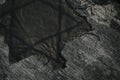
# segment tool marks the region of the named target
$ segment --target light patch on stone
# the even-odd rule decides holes
[[[7,1],[5,0],[0,0],[0,3],[1,5],[5,3]]]
[[[88,21],[89,19],[92,20],[93,20],[99,24],[103,24],[108,26],[109,25],[110,25],[111,20],[116,18],[114,16],[118,15],[117,14],[117,12],[114,5],[116,4],[112,3],[105,5],[99,5],[95,4],[90,0],[79,0],[80,5],[81,7],[85,6],[88,8],[86,9],[76,9],[77,12],[82,15],[87,17]]]
[[[97,37],[93,35],[85,35],[80,38],[82,38],[82,42],[86,44],[84,45],[86,45],[91,48],[95,48],[97,44]]]
[[[93,6],[90,6],[92,7],[88,9],[89,18],[90,18],[100,24],[106,24],[104,25],[110,24],[111,21],[117,13],[117,12],[114,7],[113,5],[109,4],[110,5],[101,6],[97,5]]]

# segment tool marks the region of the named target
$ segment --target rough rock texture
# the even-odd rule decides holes
[[[67,59],[67,63],[66,64],[67,68],[65,69],[65,73],[71,77],[73,78],[69,80],[118,80],[120,79],[119,74],[120,76],[120,65],[119,61],[120,56],[117,55],[119,55],[119,49],[120,45],[118,44],[119,42],[120,37],[119,33],[118,33],[114,30],[109,29],[104,26],[101,25],[102,28],[106,28],[101,30],[103,31],[93,31],[92,33],[96,34],[97,36],[89,34],[86,34],[81,37],[76,39],[71,42],[67,43],[65,49],[64,47],[63,54],[66,59]]]
[[[109,25],[112,19],[116,20],[115,16],[117,13],[116,9],[115,8],[116,4],[117,5],[119,4],[115,2],[110,2],[110,1],[110,0],[108,0],[109,2],[108,4],[101,5],[97,4],[96,5],[96,1],[102,2],[101,1],[107,2],[107,0],[94,0],[93,1],[91,0],[73,0],[74,3],[76,2],[77,4],[79,2],[80,3],[79,6],[84,9],[79,9],[79,8],[74,10],[77,10],[75,11],[82,15],[87,17],[88,20],[93,20],[97,22],[95,23]],[[70,4],[73,5],[74,5],[74,4]],[[69,1],[71,0],[67,0]]]
[[[62,54],[63,56],[66,60],[66,67],[61,69],[61,65],[58,64],[53,61],[51,61],[47,64],[46,65],[47,59],[45,56],[41,55],[40,54],[31,56],[13,64],[9,65],[9,71],[8,75],[7,80],[120,80],[120,27],[120,18],[119,14],[120,10],[119,7],[120,5],[118,3],[114,2],[111,0],[65,0],[70,2],[66,3],[73,8],[73,12],[86,17],[88,21],[92,26],[94,30],[88,32],[83,34],[79,34],[72,40],[66,43],[64,49],[62,50]],[[5,58],[4,55],[9,55],[4,53],[5,54],[0,56],[0,59],[4,61],[1,62],[0,60],[0,64],[6,64],[2,66],[7,66],[8,68],[7,62],[8,58]],[[0,71],[1,70],[6,73],[7,68],[3,69],[1,69],[1,65],[0,67]],[[0,77],[2,79],[0,80],[4,80],[4,78]],[[105,4],[104,1],[108,1]],[[0,74],[1,77],[4,74]]]
[[[119,52],[120,44],[119,39],[120,41],[120,37],[119,33],[112,29],[110,29],[103,25],[101,25],[102,30],[89,32],[89,33],[75,39],[74,40],[67,43],[63,51],[62,50],[62,55],[64,56],[67,61],[66,64],[66,68],[62,69],[56,69],[54,64],[54,68],[51,62],[46,65],[44,65],[46,60],[47,59],[41,58],[38,60],[37,61],[37,56],[33,56],[14,64],[10,66],[10,70],[12,71],[10,74],[9,79],[12,80],[37,80],[41,79],[46,80],[118,80],[120,79],[119,74],[120,76],[120,65],[119,61],[120,59]]]
[[[8,52],[8,47],[4,42],[4,37],[0,35],[0,80],[8,80],[6,79],[7,77],[8,72],[9,70],[9,66],[8,68],[9,65],[8,54],[9,50]]]

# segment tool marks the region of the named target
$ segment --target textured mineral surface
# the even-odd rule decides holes
[[[17,56],[16,58],[9,53],[10,47],[4,42],[5,38],[5,34],[2,28],[0,28],[0,80],[120,80],[120,14],[119,16],[120,10],[120,3],[116,0],[115,1],[111,0],[62,0],[62,8],[64,8],[63,13],[69,13],[69,16],[64,15],[63,18],[63,25],[62,29],[64,30],[77,22],[73,20],[73,18],[78,21],[80,21],[80,29],[79,27],[66,33],[63,33],[62,45],[62,49],[61,54],[64,58],[66,61],[63,68],[61,64],[56,62],[56,61],[50,59],[44,55],[39,53],[34,54],[33,55],[31,51],[26,54],[16,54]],[[58,26],[57,21],[58,12],[55,11],[57,10],[52,8],[44,5],[40,2],[36,0],[36,2],[28,6],[17,11],[16,12],[16,16],[18,20],[17,22],[16,20],[16,26],[18,26],[15,30],[17,35],[19,33],[19,37],[23,38],[27,43],[31,44],[44,37],[45,36],[56,33],[57,27]],[[56,39],[55,37],[50,40],[37,46],[35,46],[36,49],[41,50],[46,53],[50,55],[54,58],[57,56],[55,55],[56,49]],[[9,24],[9,20],[10,16],[9,14],[4,17],[0,18],[0,22],[5,25]],[[57,6],[59,1],[55,0],[42,0],[40,1],[46,2],[46,1],[50,2],[53,6]],[[4,0],[0,0],[1,5],[0,6],[1,11],[0,12],[5,11],[6,11],[10,8],[5,8],[6,10],[2,10],[2,6],[3,7],[3,9],[5,4],[10,2],[3,3]],[[27,2],[31,1],[33,0],[27,0],[23,1],[17,0],[16,4],[18,5],[18,6]],[[20,44],[14,43],[16,46]],[[92,26],[92,30],[91,31],[90,26]],[[18,61],[17,58],[21,58]],[[12,60],[15,63],[11,63]],[[74,17],[72,18],[72,20],[70,16]],[[0,27],[2,26],[0,23]],[[0,15],[2,14],[1,12]]]

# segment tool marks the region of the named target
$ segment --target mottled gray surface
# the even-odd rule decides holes
[[[74,77],[70,80],[118,80],[120,79],[119,74],[120,76],[120,65],[119,61],[120,59],[119,49],[120,48],[119,41],[120,38],[119,33],[118,33],[115,31],[107,28],[105,29],[102,28],[102,31],[93,31],[92,33],[96,34],[97,36],[89,34],[86,34],[81,37],[76,39],[71,42],[67,43],[65,49],[64,47],[63,53],[62,53],[67,60],[67,68],[65,70],[68,76]],[[103,27],[102,25],[101,27]]]
[[[112,29],[110,29],[103,25],[101,25],[102,31],[101,30],[97,31],[97,30],[90,32],[89,33],[75,39],[74,40],[67,43],[63,51],[62,50],[62,54],[65,58],[67,60],[65,69],[55,69],[55,64],[53,68],[53,66],[52,62],[51,62],[45,66],[44,64],[46,60],[45,58],[41,58],[38,60],[37,58],[39,57],[35,56],[32,56],[26,59],[14,64],[10,66],[11,74],[10,72],[9,79],[12,80],[40,80],[38,79],[45,80],[118,80],[120,79],[119,74],[120,76],[120,56],[119,52],[120,44],[119,46],[120,35],[119,33]]]
[[[46,66],[45,63],[47,62],[47,58],[45,56],[41,55],[34,55],[15,63],[8,66],[8,50],[6,45],[6,49],[2,48],[0,48],[0,60],[1,58],[0,65],[0,69],[2,73],[0,75],[0,80],[5,80],[3,77],[4,74],[7,74],[7,80],[120,80],[120,38],[119,17],[118,13],[120,12],[118,8],[119,4],[115,3],[111,3],[102,5],[95,4],[94,6],[92,0],[69,0],[72,1],[79,1],[81,8],[82,6],[81,4],[85,3],[87,6],[91,5],[87,9],[83,11],[83,10],[80,9],[76,10],[78,13],[88,18],[89,23],[91,23],[94,30],[91,31],[87,33],[84,33],[81,37],[81,34],[79,34],[72,40],[67,42],[62,52],[63,57],[66,59],[66,66],[64,69],[59,66],[62,66],[58,64],[53,61],[50,61]],[[2,47],[5,43],[3,43],[4,37],[0,37],[1,42],[0,45]],[[9,67],[9,72],[7,71],[8,69],[7,67]],[[83,15],[84,11],[85,13],[87,14]],[[89,5],[87,4],[91,2]],[[90,14],[89,12],[90,9]],[[83,13],[80,12],[82,11]]]
[[[9,69],[9,66],[8,68],[9,65],[8,54],[9,50],[8,52],[8,47],[4,42],[4,38],[1,34],[0,36],[0,80],[6,80]]]
[[[108,0],[109,1],[109,4],[101,5],[96,4],[95,5],[94,0],[80,0],[76,0],[81,4],[79,5],[87,7],[84,9],[75,9],[75,11],[82,15],[87,17],[88,20],[93,20],[97,23],[99,24],[103,24],[109,26],[110,23],[112,19],[116,20],[116,18],[114,17],[117,13],[119,11],[116,11],[115,6],[119,3],[114,2],[110,2],[112,0]],[[99,1],[101,0],[96,0],[95,1]],[[108,1],[106,0],[104,0],[104,1]]]

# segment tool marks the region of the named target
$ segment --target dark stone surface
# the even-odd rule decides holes
[[[7,80],[8,73],[9,71],[9,67],[8,54],[8,47],[4,42],[4,37],[0,35],[0,80]]]
[[[16,18],[15,25],[13,30],[13,34],[14,34],[23,39],[27,44],[31,45],[35,43],[35,42],[43,39],[43,38],[47,38],[45,40],[41,42],[40,43],[35,45],[34,48],[38,49],[42,51],[46,54],[53,57],[54,58],[56,58],[57,46],[56,48],[57,42],[57,36],[59,35],[56,35],[50,38],[48,38],[45,37],[56,34],[58,31],[57,32],[58,26],[58,1],[50,0],[52,1],[46,0],[42,1],[34,1],[30,4],[25,7],[22,8],[16,11]],[[63,2],[62,7],[63,7],[62,24],[62,31],[64,31],[64,33],[61,33],[62,39],[61,37],[61,42],[60,47],[61,45],[61,50],[63,49],[66,42],[71,40],[79,34],[77,33],[81,34],[89,31],[90,30],[89,26],[85,20],[76,15],[73,15],[72,10],[67,7],[66,5],[67,4]],[[21,46],[26,48],[26,45],[18,40],[17,39],[13,39],[13,44],[12,49],[13,47],[14,52],[10,52],[10,62],[13,63],[17,62],[32,55],[39,54],[37,53],[32,51],[32,49],[29,49],[28,52],[24,53],[25,49],[20,49],[20,50],[15,47],[21,47]],[[18,5],[29,2],[30,0],[24,1],[26,2],[20,2],[22,1],[18,0],[16,2],[16,6],[18,3]],[[74,27],[75,26],[73,25],[79,24],[76,22],[80,22],[80,25],[76,26]],[[71,27],[73,27],[75,28],[72,29],[70,30]],[[4,21],[3,19],[4,25],[6,21]],[[48,4],[45,3],[48,2]],[[50,6],[51,4],[52,6],[52,7]]]
[[[108,4],[108,1],[110,0],[91,0],[96,4],[100,5],[104,5]]]
[[[66,63],[64,68],[61,67],[62,65],[48,58],[40,53],[39,54],[32,51],[27,53],[27,54],[15,54],[14,53],[15,57],[11,56],[11,59],[13,59],[15,63],[9,65],[10,59],[9,61],[8,52],[9,52],[8,47],[4,42],[4,36],[0,37],[0,80],[120,80],[120,49],[120,35],[119,26],[120,22],[119,15],[119,4],[115,2],[107,4],[103,2],[106,0],[95,0],[94,4],[92,0],[65,0],[68,1],[67,6],[64,0],[62,0],[63,5],[62,6],[65,10],[68,13],[74,18],[77,20],[82,22],[82,23],[79,27],[74,29],[69,32],[62,34],[63,37],[62,42],[63,40],[62,49],[62,56],[66,59]],[[16,28],[14,29],[16,34],[20,37],[26,41],[26,43],[32,44],[36,41],[43,38],[45,36],[56,33],[57,27],[58,26],[57,21],[57,16],[58,12],[56,12],[56,10],[41,3],[36,1],[32,4],[21,9],[16,11],[16,16],[19,21],[15,24]],[[39,45],[35,46],[35,48],[41,50],[51,56],[55,58],[56,56],[56,37],[53,38]],[[67,16],[63,15],[63,24],[62,31],[66,28],[68,28],[76,23],[74,20]],[[84,19],[74,13],[75,10],[79,15],[86,17],[86,18],[91,25],[94,30],[90,31],[89,30],[89,26],[85,21]],[[8,16],[6,16],[0,21],[7,25],[7,21],[11,18]],[[57,6],[58,2],[55,0],[43,0],[45,1],[49,1],[53,6]],[[20,1],[22,0],[17,0],[17,5],[20,5],[30,1],[32,0],[25,0],[25,2]],[[19,47],[18,41],[14,39],[14,42],[15,46]],[[21,59],[18,62],[15,60],[19,58]],[[0,31],[1,35],[5,33]],[[84,9],[83,8],[84,6],[88,7]],[[4,10],[8,9],[10,8],[4,8],[6,9]],[[21,46],[24,47],[24,45]],[[50,60],[50,62],[47,61]],[[18,56],[17,58],[16,55]]]
[[[26,80],[30,80],[28,79],[35,80],[43,79],[46,80],[85,80],[118,80],[120,79],[119,74],[120,76],[120,61],[119,63],[120,56],[119,52],[120,42],[119,44],[120,37],[120,33],[113,29],[109,29],[108,27],[103,25],[99,25],[99,27],[100,27],[98,31],[96,30],[90,32],[81,36],[71,41],[66,44],[64,50],[63,48],[62,54],[65,58],[67,60],[66,64],[66,68],[62,69],[60,68],[56,68],[57,66],[55,63],[51,62],[50,62],[46,65],[44,65],[44,64],[47,59],[43,58],[44,57],[32,56],[21,61],[10,66],[11,74],[10,72],[9,79],[12,80],[22,80],[20,79]],[[39,61],[38,59],[39,57]],[[54,63],[54,67],[53,65]],[[59,64],[58,66],[60,66]],[[103,30],[100,30],[101,29]]]

